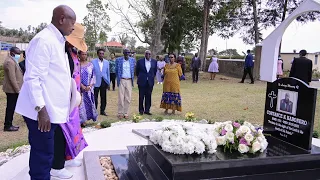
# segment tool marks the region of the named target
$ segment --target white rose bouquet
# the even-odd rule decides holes
[[[216,137],[213,131],[212,126],[201,126],[194,123],[188,123],[186,122],[182,123],[174,122],[166,124],[159,129],[152,132],[150,136],[150,141],[161,146],[162,150],[170,153],[177,154],[201,154],[205,152],[211,153],[215,153],[217,146],[216,141]]]
[[[217,143],[218,146],[222,146],[224,147],[224,151],[229,150],[230,152],[234,151],[238,151],[243,154],[244,153],[255,153],[259,151],[262,152],[267,148],[268,144],[268,143],[263,133],[263,130],[259,128],[255,128],[251,123],[247,122],[240,122],[236,121],[234,122],[228,121],[226,122],[218,122],[214,124],[215,128],[214,129],[218,135],[216,139]]]

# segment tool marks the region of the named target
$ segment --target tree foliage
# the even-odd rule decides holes
[[[120,43],[124,46],[128,46],[127,45],[129,41],[129,37],[126,33],[124,33],[120,35],[119,36]]]
[[[266,29],[270,27],[276,27],[296,9],[304,0],[247,0],[243,1],[241,9],[240,7],[241,16],[239,16],[238,27],[234,29],[240,30],[241,37],[243,38],[244,43],[249,44],[254,44],[254,35],[255,31],[253,27],[254,23],[253,10],[252,5],[253,1],[256,1],[258,7],[257,12],[258,30],[259,40],[262,40],[261,30]],[[320,19],[320,15],[319,12],[310,12],[296,18],[297,22],[305,23],[309,21],[315,21]]]
[[[23,43],[27,43],[38,33],[46,27],[47,27],[47,24],[45,23],[40,23],[38,26],[34,27],[33,28],[30,24],[26,30],[21,29],[23,28],[15,29],[10,29],[2,26],[2,22],[0,20],[0,35],[2,36],[18,38],[19,40],[16,42]]]
[[[85,36],[86,42],[92,50],[95,46],[95,44],[102,40],[106,40],[107,36],[106,32],[108,32],[111,30],[109,26],[110,19],[108,15],[106,10],[108,9],[108,4],[102,4],[101,0],[90,0],[90,2],[86,5],[88,12],[88,14],[84,17],[83,22],[83,23],[86,28],[86,34]]]
[[[227,49],[225,50],[224,50],[220,52],[219,53],[220,56],[240,56],[236,49]]]
[[[137,42],[135,37],[130,37],[129,42],[130,49],[133,50],[135,49],[136,43]]]

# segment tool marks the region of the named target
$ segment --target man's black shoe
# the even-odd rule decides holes
[[[101,112],[100,115],[107,116],[108,116],[105,112]]]
[[[148,112],[143,113],[147,115],[152,115],[152,113]]]
[[[12,126],[10,127],[6,127],[5,126],[4,131],[10,132],[17,131],[19,130],[19,127]]]
[[[139,112],[140,116],[141,115],[145,114],[143,112]]]

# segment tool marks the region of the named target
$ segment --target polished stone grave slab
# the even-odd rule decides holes
[[[262,153],[243,155],[237,152],[232,153],[224,151],[218,147],[216,154],[188,155],[176,155],[164,152],[157,146],[152,145],[142,146],[128,146],[129,156],[126,162],[128,167],[127,174],[142,180],[146,179],[150,180],[171,179],[187,180],[206,179],[266,179],[274,178],[289,179],[299,179],[308,177],[307,179],[320,179],[320,148],[313,145],[311,151],[307,151],[277,139],[272,137],[268,136],[269,145],[266,151]],[[148,138],[148,130],[133,130]],[[124,160],[120,163],[113,161],[115,167],[124,166]]]

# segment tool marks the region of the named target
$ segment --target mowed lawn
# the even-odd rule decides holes
[[[238,83],[239,79],[227,77],[218,74],[215,81],[209,81],[209,74],[205,73],[200,73],[200,80],[198,84],[193,84],[191,80],[191,74],[187,74],[187,81],[181,81],[181,89],[183,112],[179,112],[175,115],[164,115],[164,110],[159,108],[162,91],[162,85],[155,85],[152,97],[152,106],[151,111],[154,116],[143,116],[146,118],[152,119],[160,116],[167,119],[184,119],[185,112],[194,112],[198,120],[199,119],[205,119],[213,121],[221,121],[242,119],[253,123],[262,125],[263,121],[263,117],[265,100],[265,96],[266,82],[257,82],[253,85],[247,83],[241,84]],[[3,125],[5,113],[6,99],[5,95],[1,90],[0,95],[0,151],[13,147],[27,143],[27,129],[21,117],[16,114],[14,118],[14,125],[20,126],[20,130],[17,132],[3,132]],[[99,121],[107,120],[110,121],[116,121],[118,92],[116,91],[107,91],[107,113],[110,115],[106,117],[102,116],[99,117]],[[135,113],[138,114],[138,89],[135,85],[132,95],[131,115]],[[319,130],[319,102],[317,105],[315,121],[316,130]],[[226,78],[229,80],[223,80],[220,78]]]

